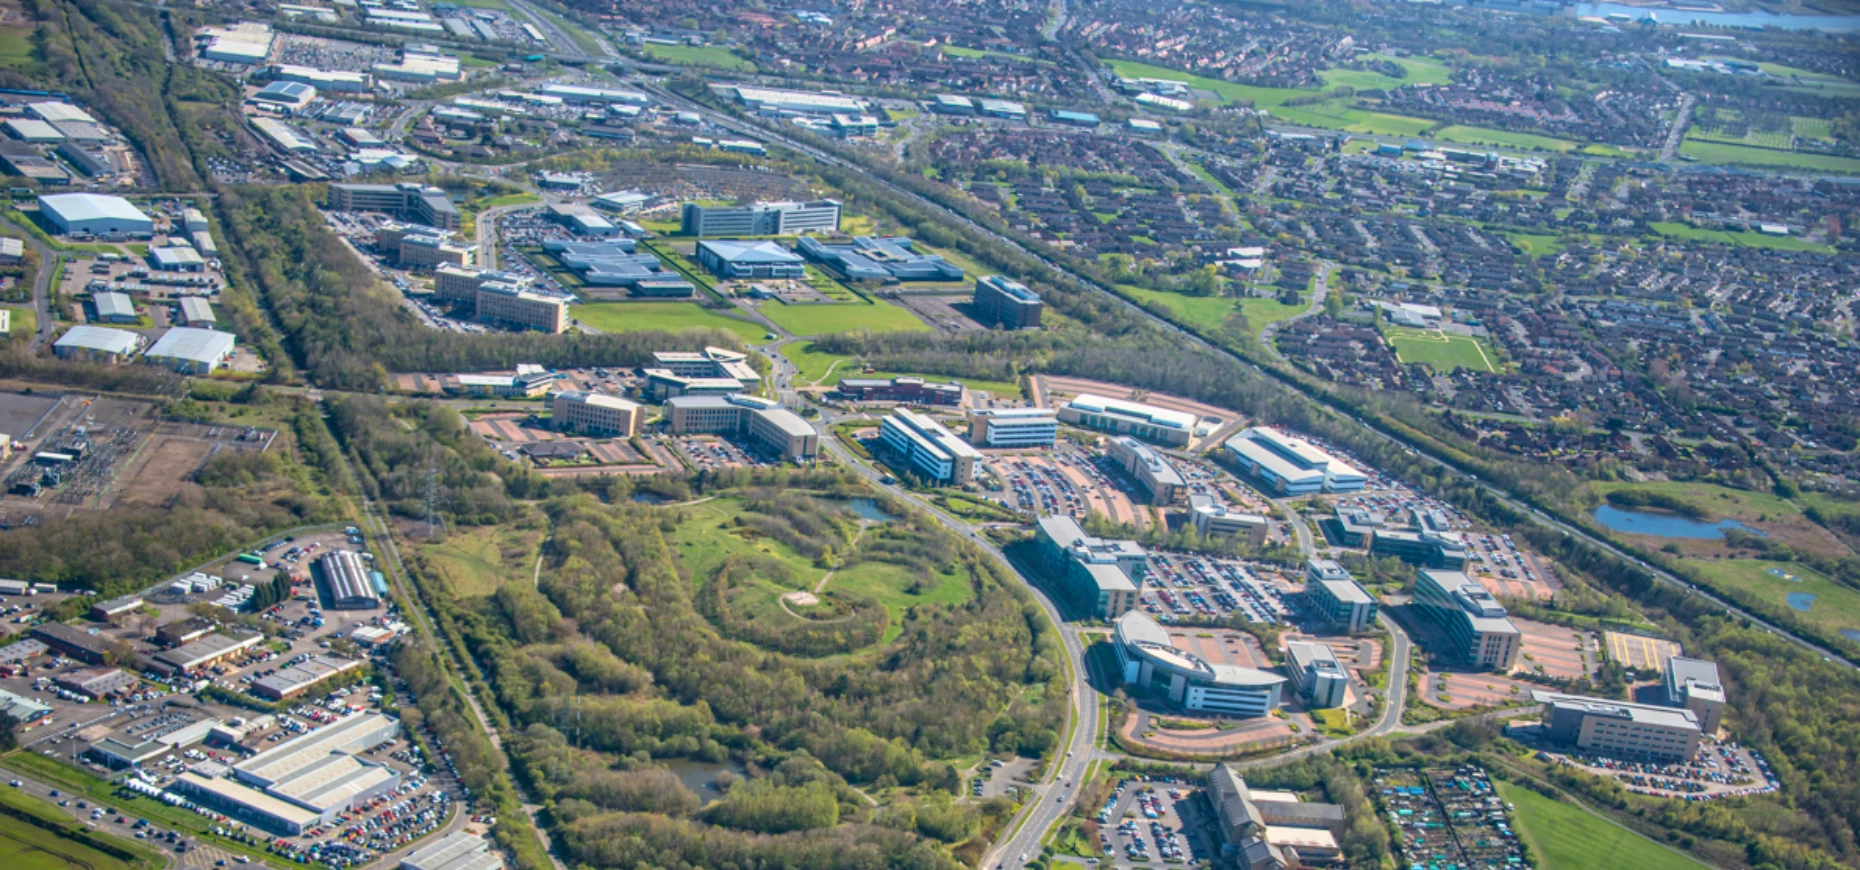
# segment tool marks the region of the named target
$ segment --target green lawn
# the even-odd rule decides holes
[[[1185,82],[1192,88],[1213,92],[1228,102],[1244,102],[1260,108],[1277,106],[1294,97],[1307,96],[1316,92],[1305,90],[1251,86],[1198,76],[1180,70],[1123,60],[1106,61],[1117,74],[1126,78],[1146,78],[1179,81]]]
[[[1461,143],[1528,150],[1542,150],[1558,152],[1565,152],[1577,149],[1578,143],[1548,136],[1461,125],[1451,125],[1434,134],[1435,138]]]
[[[726,496],[682,509],[690,518],[671,533],[670,542],[678,550],[681,560],[689,570],[694,584],[700,584],[711,578],[726,559],[738,554],[760,554],[780,561],[793,573],[795,581],[810,587],[826,573],[782,542],[764,537],[752,540],[738,535],[734,523],[745,511],[741,499]]]
[[[1860,174],[1860,158],[1856,158],[1766,149],[1688,139],[1681,144],[1680,153],[1698,158],[1699,162],[1716,165],[1729,164],[1743,164],[1843,174]]]
[[[493,208],[540,203],[542,198],[537,194],[532,192],[519,192],[480,199],[467,204],[468,210],[479,212]]]
[[[1566,246],[1558,236],[1520,233],[1503,233],[1521,253],[1534,257],[1541,256],[1561,251]]]
[[[1428,58],[1404,58],[1378,54],[1362,55],[1363,60],[1391,61],[1403,67],[1407,74],[1399,79],[1379,73],[1349,69],[1333,69],[1319,72],[1326,84],[1325,90],[1333,90],[1338,87],[1347,86],[1360,90],[1369,89],[1392,89],[1411,84],[1444,84],[1450,81],[1451,71],[1444,63]]]
[[[760,341],[767,332],[766,328],[756,323],[724,315],[691,302],[596,302],[578,305],[570,310],[570,315],[596,329],[606,332],[661,330],[672,332],[693,328],[705,327],[733,331],[747,341]]]
[[[30,40],[32,28],[5,27],[0,29],[0,66],[16,68],[23,67],[32,62],[32,52],[34,47]]]
[[[1676,222],[1654,222],[1649,226],[1663,236],[1670,236],[1731,245],[1762,247],[1784,250],[1802,250],[1829,253],[1833,250],[1831,246],[1810,242],[1791,236],[1775,236],[1753,231],[1727,231],[1707,229]]]
[[[133,841],[98,832],[86,832],[90,836],[140,856],[132,861],[125,861],[49,830],[9,816],[0,816],[0,858],[8,867],[39,870],[122,870],[159,867],[166,862],[160,853]],[[79,823],[47,801],[10,789],[0,792],[0,802],[52,823],[75,830]]]
[[[802,385],[834,386],[845,377],[893,377],[913,374],[935,381],[953,381],[962,383],[970,390],[986,391],[998,398],[1019,396],[1021,392],[1017,384],[970,378],[953,378],[945,376],[916,373],[876,372],[865,374],[852,358],[835,355],[817,350],[813,343],[794,342],[783,346],[782,353],[798,368],[797,384]]]
[[[1716,588],[1741,590],[1770,605],[1775,612],[1788,614],[1802,621],[1819,627],[1829,634],[1860,630],[1860,592],[1834,582],[1802,564],[1757,560],[1688,560],[1687,564]],[[1790,593],[1797,593],[1796,603],[1807,605],[1806,611],[1790,604]],[[1811,602],[1802,596],[1814,596]]]
[[[945,43],[939,47],[941,53],[948,56],[967,58],[976,58],[989,56],[1022,60],[1031,60],[1025,55],[1007,52],[991,51],[953,45]]]
[[[752,62],[737,56],[721,46],[676,46],[648,45],[644,51],[648,56],[671,64],[709,67],[722,69],[754,72],[757,68]]]
[[[1444,372],[1459,368],[1467,368],[1477,371],[1496,372],[1496,361],[1478,340],[1470,337],[1444,334],[1436,330],[1421,330],[1398,327],[1387,327],[1382,331],[1402,363],[1422,363],[1439,372]]]
[[[1683,854],[1669,849],[1576,806],[1551,799],[1521,786],[1495,780],[1499,795],[1517,808],[1512,816],[1520,836],[1536,856],[1541,870],[1694,870],[1707,866]]]
[[[791,333],[806,336],[863,330],[878,332],[905,331],[926,331],[931,328],[903,308],[882,301],[875,304],[813,304],[789,305],[773,302],[763,304],[759,309],[762,314]]]
[[[1275,298],[1194,297],[1176,293],[1149,290],[1131,285],[1118,285],[1120,289],[1139,301],[1162,304],[1183,322],[1209,329],[1219,328],[1237,311],[1245,314],[1252,333],[1257,337],[1268,324],[1289,318],[1303,311],[1304,305],[1290,306],[1282,304]]]
[[[1655,492],[1676,497],[1704,511],[1707,522],[1713,522],[1727,518],[1750,524],[1797,518],[1800,511],[1795,505],[1771,493],[1740,490],[1708,483],[1680,481],[1648,481],[1644,482],[1594,482],[1589,485],[1592,490],[1605,497],[1608,492],[1625,489]]]
[[[1318,103],[1294,107],[1274,106],[1267,109],[1271,114],[1286,121],[1307,126],[1374,135],[1410,137],[1419,136],[1436,124],[1431,120],[1351,108],[1351,100],[1336,99]]]
[[[973,593],[966,571],[959,568],[955,574],[934,573],[921,577],[910,568],[885,562],[865,562],[834,573],[826,588],[868,595],[878,600],[886,607],[889,618],[887,627],[881,639],[881,645],[889,645],[901,632],[904,611],[910,607],[926,604],[959,604],[970,599]],[[921,580],[921,585],[915,594],[907,590]]]
[[[532,576],[535,556],[542,537],[541,530],[524,531],[493,526],[448,535],[441,543],[423,545],[419,548],[443,579],[452,593],[460,597],[476,597],[490,595],[505,581],[519,576],[526,580]]]
[[[27,338],[37,331],[36,313],[29,305],[5,305],[0,307],[10,313],[10,330],[9,335],[14,338]]]

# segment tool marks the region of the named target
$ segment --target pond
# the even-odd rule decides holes
[[[1613,14],[1626,15],[1636,22],[1651,11],[1659,23],[1667,25],[1702,24],[1729,27],[1759,28],[1768,27],[1795,30],[1846,31],[1860,29],[1860,15],[1811,15],[1775,14],[1761,11],[1742,13],[1665,8],[1649,8],[1608,3],[1573,3],[1575,13],[1580,16],[1603,17]]]
[[[659,505],[668,503],[670,499],[658,493],[646,491],[636,491],[631,496],[631,501],[635,503],[651,505]]]
[[[740,779],[746,777],[746,769],[732,758],[721,762],[708,762],[699,760],[675,758],[663,762],[680,780],[687,787],[699,797],[701,804],[707,805],[721,799],[725,795],[715,784],[716,776],[727,771]]]
[[[1839,633],[1845,638],[1860,644],[1860,630],[1851,629],[1842,629]]]
[[[875,498],[852,498],[849,503],[849,507],[856,515],[862,519],[875,522],[890,522],[899,518],[884,511]]]
[[[1714,524],[1691,519],[1678,514],[1620,509],[1604,503],[1595,510],[1593,517],[1605,527],[1616,532],[1664,537],[1715,540],[1724,538],[1726,529],[1736,529],[1760,536],[1763,532],[1727,518]]]
[[[1803,592],[1790,592],[1786,595],[1788,606],[1799,612],[1809,612],[1818,596]]]

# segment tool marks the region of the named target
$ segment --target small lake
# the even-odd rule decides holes
[[[632,502],[641,504],[654,505],[667,504],[670,500],[666,497],[655,492],[643,491],[636,491],[630,497]]]
[[[1843,629],[1839,633],[1845,638],[1860,644],[1860,629]]]
[[[860,497],[850,500],[848,505],[851,511],[862,519],[875,522],[891,522],[899,518],[884,511],[876,499]]]
[[[1761,536],[1762,532],[1734,520],[1726,519],[1714,524],[1691,519],[1678,514],[1620,509],[1609,504],[1603,504],[1596,509],[1593,515],[1596,521],[1611,530],[1624,533],[1664,537],[1715,540],[1724,538],[1726,529],[1736,529]]]
[[[746,769],[733,759],[720,762],[710,762],[683,758],[666,760],[662,763],[675,774],[685,786],[699,797],[701,804],[707,805],[721,799],[725,795],[714,785],[717,775],[726,771],[741,779],[746,777]]]
[[[1771,27],[1794,30],[1847,31],[1860,30],[1860,15],[1810,15],[1776,14],[1764,12],[1736,13],[1664,8],[1649,8],[1607,3],[1573,3],[1573,11],[1579,16],[1604,17],[1613,14],[1626,15],[1637,22],[1650,11],[1662,25],[1702,24],[1729,27],[1756,28]]]
[[[1786,595],[1788,606],[1799,612],[1809,612],[1817,598],[1815,594],[1800,592],[1790,592]]]

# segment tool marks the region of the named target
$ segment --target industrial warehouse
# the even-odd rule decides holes
[[[175,779],[175,792],[239,819],[277,833],[297,835],[307,829],[332,820],[355,805],[397,788],[401,775],[392,768],[356,757],[399,735],[399,721],[378,713],[364,712],[284,742],[232,766],[232,778],[214,778],[190,771]]]
[[[333,609],[370,609],[380,606],[380,591],[369,567],[365,565],[361,555],[350,550],[336,550],[317,559],[313,564],[327,589],[329,606]]]

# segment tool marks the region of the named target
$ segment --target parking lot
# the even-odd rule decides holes
[[[1602,777],[1617,779],[1626,791],[1653,796],[1686,800],[1706,800],[1774,791],[1779,786],[1767,763],[1754,749],[1735,743],[1707,739],[1701,741],[1696,760],[1692,762],[1667,764],[1622,760],[1582,754],[1545,753],[1549,757]]]
[[[1290,622],[1302,606],[1300,592],[1277,569],[1254,563],[1189,554],[1151,552],[1150,569],[1140,600],[1141,606],[1160,622],[1167,623],[1180,618],[1225,618],[1238,611],[1250,621],[1277,624]]]
[[[1142,777],[1120,780],[1096,818],[1102,829],[1098,843],[1107,865],[1122,867],[1153,866],[1153,862],[1198,864],[1218,854],[1211,815],[1199,785]]]
[[[1682,654],[1681,646],[1673,640],[1609,631],[1603,634],[1604,649],[1610,658],[1628,668],[1647,671],[1658,671],[1663,669],[1667,659]]]
[[[1150,524],[1149,514],[1113,481],[1110,472],[1085,454],[1063,446],[1044,454],[995,455],[988,460],[989,469],[1004,483],[1004,494],[1011,507],[1037,514],[1072,516],[1081,519],[1093,513],[1101,514],[1119,523],[1144,527]]]

